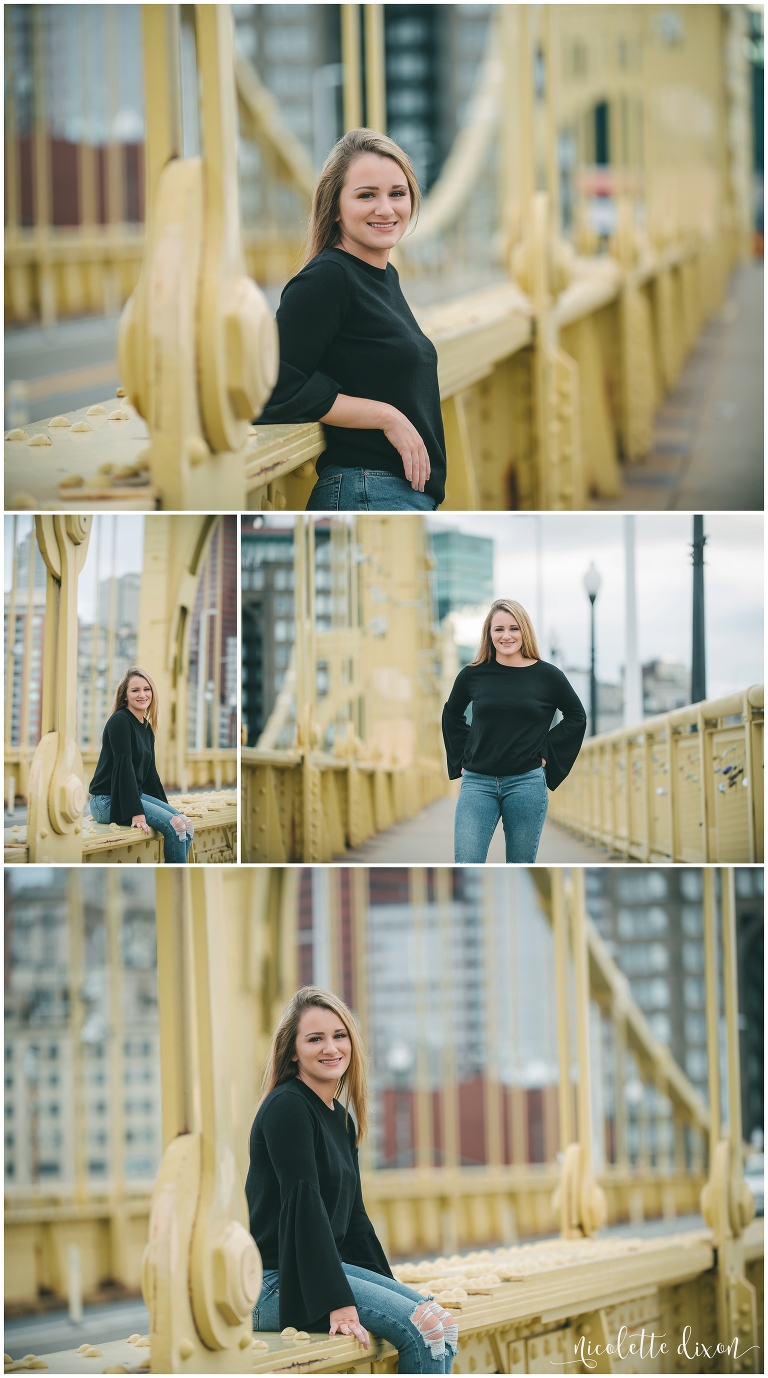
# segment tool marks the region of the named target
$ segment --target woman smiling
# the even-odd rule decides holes
[[[462,779],[454,820],[454,845],[456,862],[484,862],[500,817],[504,827],[507,862],[535,862],[547,810],[547,788],[554,790],[569,773],[580,750],[586,728],[586,715],[580,700],[562,671],[541,659],[531,621],[521,604],[510,600],[496,600],[484,622],[478,656],[458,674],[442,716],[449,777]],[[562,721],[551,727],[557,709],[563,714]],[[472,703],[472,726],[463,715]]]
[[[277,314],[281,359],[278,383],[258,424],[322,421],[327,447],[316,463],[319,479],[308,501],[308,510],[434,510],[444,499],[446,462],[435,347],[420,329],[400,289],[399,276],[388,258],[418,211],[420,193],[413,169],[405,153],[390,139],[365,128],[348,132],[333,148],[320,175],[313,201],[305,266],[285,287]]]

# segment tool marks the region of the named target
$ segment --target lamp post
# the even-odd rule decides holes
[[[707,540],[704,531],[702,515],[693,515],[693,542],[692,547],[693,583],[692,656],[691,691],[691,702],[696,703],[706,699],[706,668],[704,602],[704,547]]]
[[[595,602],[602,582],[600,574],[592,561],[584,577],[584,587],[590,602],[591,612],[590,686],[590,735],[595,736],[597,732],[597,683],[595,669]]]

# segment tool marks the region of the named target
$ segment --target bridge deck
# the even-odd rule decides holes
[[[657,414],[652,452],[642,462],[622,467],[623,491],[615,498],[595,498],[591,505],[598,510],[763,510],[763,264],[755,262],[741,266],[733,276],[724,310],[706,325],[683,368],[677,386],[663,401]]]
[[[357,862],[413,864],[417,863],[427,865],[453,862],[453,824],[456,796],[452,794],[430,804],[412,818],[397,824],[385,832],[374,835],[361,846],[344,853],[344,859]],[[537,857],[540,864],[601,864],[622,859],[603,848],[577,836],[553,821],[546,820]],[[501,864],[505,863],[505,846],[503,828],[498,824],[488,854],[488,863]]]

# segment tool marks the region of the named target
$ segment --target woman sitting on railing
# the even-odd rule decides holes
[[[250,1166],[246,1186],[251,1231],[261,1253],[264,1268],[262,1292],[253,1313],[254,1329],[274,1332],[286,1327],[354,1336],[367,1349],[370,1331],[398,1348],[398,1372],[410,1374],[449,1374],[457,1347],[457,1326],[451,1314],[438,1304],[395,1280],[363,1205],[357,1148],[367,1129],[367,1092],[364,1047],[352,1014],[342,1001],[324,989],[304,987],[289,1001],[275,1033],[250,1142]]]
[[[534,863],[548,807],[547,788],[553,790],[566,778],[577,757],[587,728],[584,707],[563,672],[540,658],[534,630],[525,609],[516,601],[495,600],[485,620],[477,658],[459,672],[443,712],[443,733],[450,779],[462,778],[454,819],[454,849],[456,862],[484,863],[500,816],[505,834],[507,863]],[[472,725],[467,724],[464,710],[472,703]],[[551,727],[557,709],[564,715],[561,722]]]
[[[154,748],[158,708],[155,686],[144,670],[133,667],[128,669],[117,687],[112,713],[104,728],[101,753],[89,787],[91,817],[98,824],[114,823],[138,829],[148,835],[152,827],[164,837],[164,859],[166,863],[186,863],[194,828],[189,819],[169,804],[156,770]]]
[[[284,289],[277,315],[281,356],[278,382],[258,424],[321,421],[325,428],[326,448],[317,461],[318,481],[307,503],[307,510],[434,510],[445,498],[446,460],[435,347],[420,329],[400,289],[398,274],[388,255],[404,235],[419,206],[419,187],[409,158],[391,139],[366,128],[348,132],[333,148],[321,172],[314,195],[305,265]]]

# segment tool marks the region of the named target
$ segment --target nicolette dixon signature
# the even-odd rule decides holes
[[[572,1364],[581,1364],[592,1371],[597,1367],[598,1359],[604,1355],[617,1357],[622,1360],[632,1357],[651,1359],[670,1353],[670,1348],[666,1341],[666,1332],[660,1335],[642,1329],[638,1332],[631,1332],[624,1325],[619,1331],[616,1340],[605,1343],[592,1343],[583,1335],[574,1346],[574,1359],[569,1361],[549,1360],[553,1366],[568,1366]],[[734,1338],[728,1345],[718,1342],[707,1345],[692,1339],[691,1327],[685,1326],[681,1341],[677,1346],[677,1354],[690,1360],[700,1358],[711,1359],[719,1355],[729,1354],[734,1360],[739,1353],[739,1338]],[[759,1347],[753,1346],[740,1352],[746,1354]]]

